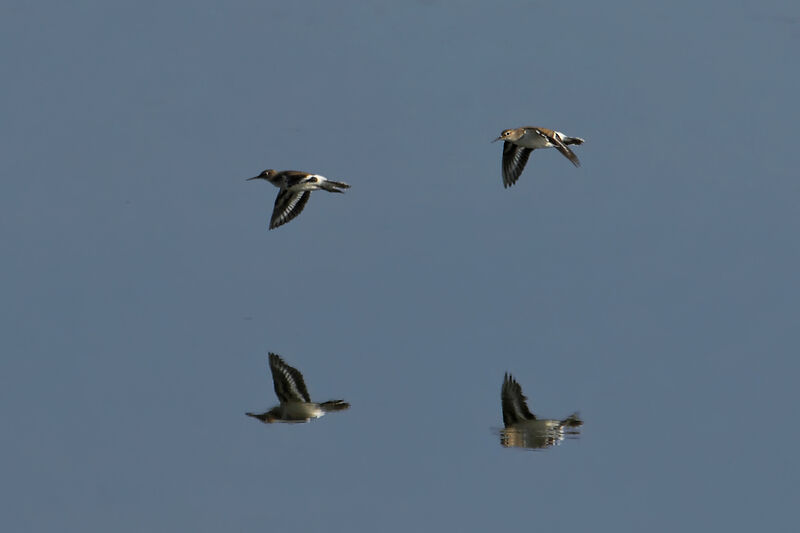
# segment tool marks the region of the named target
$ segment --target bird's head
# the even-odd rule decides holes
[[[273,169],[266,169],[256,176],[248,179],[246,181],[261,179],[269,181],[277,174],[277,171]]]
[[[496,142],[502,140],[504,141],[515,140],[515,138],[514,134],[515,130],[509,129],[508,129],[501,132],[500,136],[499,136],[491,142]]]

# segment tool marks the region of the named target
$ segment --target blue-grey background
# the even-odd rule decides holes
[[[2,193],[0,199],[2,262],[0,501],[4,531],[596,531],[794,531],[799,482],[797,450],[800,235],[798,122],[800,9],[794,0],[753,3],[718,1],[644,5],[638,2],[209,2],[7,2],[0,8]],[[540,453],[501,448],[494,430],[501,425],[499,393],[504,371],[514,372],[539,415],[559,417],[578,409],[586,422],[581,439]],[[265,360],[272,350],[303,371],[313,399],[345,398],[353,408],[309,424],[265,426],[243,415],[276,403]],[[516,187],[501,188],[499,131],[523,125],[540,125],[585,138],[578,170],[554,150],[535,152]],[[345,196],[316,192],[301,216],[275,231],[266,231],[276,188],[243,180],[271,167],[317,172],[353,185]]]

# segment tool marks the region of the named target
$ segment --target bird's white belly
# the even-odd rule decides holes
[[[302,420],[321,417],[325,414],[318,405],[314,403],[290,402],[284,405],[283,412],[285,419]]]
[[[529,421],[520,422],[510,427],[501,430],[501,444],[506,447],[541,448],[546,448],[560,443],[564,438],[564,433],[559,421],[555,420],[527,420]]]
[[[553,145],[547,138],[541,135],[531,132],[529,132],[515,143],[526,148],[537,149],[543,148],[552,147]]]

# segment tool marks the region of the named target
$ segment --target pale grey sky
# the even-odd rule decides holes
[[[793,530],[798,491],[797,412],[800,191],[796,137],[800,9],[795,2],[679,2],[656,6],[632,2],[379,2],[199,2],[10,2],[0,9],[3,91],[1,140],[4,167],[0,211],[2,295],[0,395],[3,531],[386,531],[590,530],[595,532]],[[586,422],[580,439],[543,452],[502,449],[493,430],[501,426],[500,387],[506,370],[519,379],[535,413],[556,418],[578,410]],[[275,404],[266,358],[274,350],[303,372],[313,399],[345,398],[353,408],[310,424],[265,426],[243,415]],[[267,167],[317,172],[353,185],[346,195],[314,194],[302,215],[279,230],[266,231],[276,189],[269,184],[243,181]],[[517,185],[504,191],[500,178],[500,130],[535,124],[585,138],[577,169],[553,149],[534,153]]]

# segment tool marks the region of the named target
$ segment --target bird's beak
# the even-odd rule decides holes
[[[493,143],[498,141],[502,139],[502,137],[500,136],[498,137],[492,141],[491,142]]]
[[[257,179],[261,178],[259,177],[261,176],[257,176],[255,177],[254,177],[246,179],[246,181],[249,181]]]

